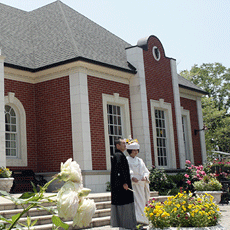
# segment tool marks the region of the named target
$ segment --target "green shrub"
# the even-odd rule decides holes
[[[154,168],[150,170],[150,178],[149,176],[150,182],[150,190],[153,191],[158,191],[159,193],[159,195],[169,195],[173,193],[171,192],[175,192],[179,190],[178,189],[176,185],[172,180],[165,172],[164,170],[161,170],[154,167]]]
[[[215,178],[211,178],[208,176],[207,176],[202,179],[202,180],[194,182],[194,187],[196,191],[221,191],[222,187],[222,184]]]

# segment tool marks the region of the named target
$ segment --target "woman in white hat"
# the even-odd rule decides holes
[[[145,206],[148,202],[150,197],[149,182],[149,175],[150,173],[145,164],[141,158],[137,157],[137,155],[139,152],[140,146],[138,143],[137,139],[133,140],[131,139],[127,139],[126,141],[126,145],[127,151],[129,155],[127,158],[129,164],[130,172],[132,183],[132,187],[134,191],[134,199],[136,218],[138,223],[147,224],[148,224],[148,220],[145,216],[144,211]]]

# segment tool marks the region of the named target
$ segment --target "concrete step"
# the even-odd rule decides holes
[[[89,194],[88,198],[93,199],[95,200],[97,210],[96,211],[91,223],[89,224],[91,225],[86,228],[91,228],[109,225],[110,224],[111,206],[111,195],[108,191],[108,193],[100,193],[102,194],[97,193]],[[52,230],[52,214],[45,210],[41,210],[36,208],[32,208],[27,215],[31,217],[31,221],[37,220],[37,222],[33,229],[37,230]],[[14,215],[23,211],[23,210],[20,205],[16,206],[10,202],[5,202],[5,203],[0,201],[0,215],[4,216],[5,218],[9,218]],[[151,199],[153,198],[162,202],[166,200],[168,196],[158,196],[158,192],[151,192]],[[55,203],[45,203],[45,206],[51,209],[55,210],[56,206]],[[83,229],[81,228],[77,228],[72,226],[73,222],[71,221],[65,221],[66,223],[70,225],[70,226],[69,230],[79,229]],[[24,224],[27,219],[26,215],[24,217],[20,219],[20,222]]]

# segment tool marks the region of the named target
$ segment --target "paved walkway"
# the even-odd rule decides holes
[[[220,225],[222,225],[226,230],[230,230],[230,204],[226,205],[219,205],[222,216],[220,221]],[[89,230],[91,229],[96,230],[117,230],[120,228],[113,228],[110,226],[105,226],[101,227],[98,227],[86,229]]]

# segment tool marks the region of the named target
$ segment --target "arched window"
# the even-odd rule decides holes
[[[17,117],[15,111],[10,105],[6,105],[5,108],[5,132],[6,150],[6,157],[17,157],[18,149],[17,151],[18,146],[17,142],[18,138],[17,129]]]
[[[19,167],[23,166],[27,166],[27,149],[26,126],[26,115],[25,110],[21,102],[15,97],[15,93],[9,92],[7,96],[5,96],[5,143],[6,149],[5,147],[6,155],[6,166],[19,166]]]

